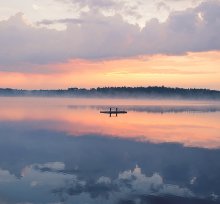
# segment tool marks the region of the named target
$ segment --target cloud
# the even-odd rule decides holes
[[[120,173],[118,179],[117,183],[119,182],[122,189],[127,188],[130,186],[130,193],[145,194],[167,195],[171,195],[187,197],[191,197],[194,195],[193,194],[189,189],[185,188],[180,188],[179,186],[168,184],[164,184],[163,179],[158,173],[154,173],[151,177],[148,177],[141,172],[141,167],[140,169],[137,165],[133,171],[131,171],[131,170]]]
[[[50,20],[43,20],[37,23],[39,25],[49,25],[58,23],[62,23],[69,24],[67,23],[76,24],[80,24],[84,23],[81,19],[73,18],[68,18],[66,19]]]
[[[60,171],[65,169],[65,164],[61,162],[48,162],[50,163],[40,164],[36,164],[35,167],[42,170],[43,169],[48,169],[52,171],[52,170],[55,171]]]
[[[32,8],[37,11],[41,9],[40,6],[36,5],[38,4],[34,4],[33,3]]]
[[[164,2],[162,1],[158,3],[157,2],[157,7],[158,11],[162,10],[163,9],[169,11],[170,11],[171,8]]]
[[[0,45],[5,48],[0,50],[0,54],[1,70],[5,70],[11,66],[18,66],[23,63],[38,64],[45,64],[61,62],[79,58],[97,60],[104,59],[121,58],[142,55],[164,54],[175,55],[184,54],[188,52],[199,52],[213,50],[220,50],[220,42],[219,38],[220,30],[220,1],[208,1],[193,9],[171,13],[166,22],[162,23],[155,19],[147,22],[145,27],[141,31],[139,26],[130,24],[124,20],[120,15],[108,16],[104,16],[101,12],[90,11],[82,13],[78,19],[73,19],[43,20],[37,24],[46,25],[56,23],[65,23],[67,26],[67,30],[59,31],[46,28],[37,27],[27,24],[21,13],[18,14],[5,21],[0,21]],[[98,1],[92,2],[95,4],[102,4]],[[103,6],[108,6],[109,4],[105,5],[103,1]]]
[[[190,181],[190,184],[193,185],[194,185],[197,179],[197,177],[193,177]]]
[[[106,184],[110,184],[111,183],[111,179],[109,177],[101,176],[97,181],[98,184],[102,184],[102,183]]]
[[[153,175],[148,177],[142,173],[140,168],[137,166],[132,170],[128,170],[120,173],[116,179],[111,179],[107,177],[101,176],[103,177],[98,178],[97,182],[85,181],[80,181],[85,185],[79,185],[79,179],[76,184],[76,180],[72,184],[70,183],[64,187],[59,188],[53,191],[54,193],[66,198],[69,196],[73,199],[77,197],[77,196],[82,198],[85,194],[90,194],[90,202],[95,202],[93,201],[103,198],[103,202],[114,203],[120,203],[120,201],[128,199],[134,202],[138,197],[145,196],[159,196],[163,197],[165,195],[182,197],[187,198],[193,198],[194,195],[189,189],[170,184],[165,184],[162,177],[158,173],[154,173]]]
[[[96,11],[109,15],[119,14],[128,22],[133,24],[137,24],[142,27],[144,26],[146,22],[153,18],[157,18],[161,22],[165,21],[171,11],[180,10],[184,10],[187,8],[196,7],[200,3],[206,0],[179,0],[181,1],[157,0],[152,1],[148,0],[140,0],[136,1],[130,0],[107,0],[103,1],[93,0],[82,0],[84,1],[76,0],[56,0],[60,3],[67,6],[75,12],[73,13],[77,12],[81,13],[83,11]]]
[[[15,179],[17,178],[13,175],[11,174],[10,173],[10,172],[6,170],[0,169],[0,183],[9,183]]]
[[[117,1],[119,0],[68,0],[62,1],[64,0],[59,0],[57,1],[63,2],[75,4],[79,5],[81,7],[87,7],[87,6],[92,9],[103,8],[101,9],[105,8],[107,9],[121,7],[124,5],[125,1],[121,0]]]
[[[0,175],[2,187],[7,189],[13,186],[10,191],[10,194],[16,197],[16,193],[13,189],[19,188],[18,186],[31,195],[35,195],[41,189],[41,193],[46,192],[52,192],[48,197],[52,202],[53,195],[57,195],[57,199],[59,200],[59,196],[63,201],[74,201],[77,196],[81,198],[80,203],[83,203],[85,195],[89,195],[89,199],[92,203],[96,200],[102,199],[104,202],[113,203],[117,203],[121,200],[125,200],[129,198],[132,200],[137,196],[148,195],[160,196],[167,195],[178,196],[188,198],[194,197],[193,193],[189,189],[170,184],[165,184],[162,177],[157,173],[152,174],[154,175],[148,177],[142,173],[140,168],[137,165],[133,170],[129,170],[119,173],[118,178],[112,179],[108,177],[102,176],[93,182],[91,179],[79,178],[75,175],[69,174],[64,174],[61,172],[54,172],[52,167],[51,171],[44,171],[36,168],[36,166],[48,166],[49,163],[45,164],[34,164],[27,166],[23,169],[26,173],[19,179],[12,175],[7,171],[0,170]],[[18,201],[23,202],[27,201],[29,196],[26,196],[26,198]],[[57,166],[57,162],[49,164],[53,166],[53,165]],[[44,198],[38,198],[38,200],[43,202]],[[33,201],[33,198],[28,200]]]

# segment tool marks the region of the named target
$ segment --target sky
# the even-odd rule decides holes
[[[102,86],[158,86],[207,88],[220,90],[220,0],[96,0],[15,0],[0,1],[0,87],[4,88],[41,89],[52,89],[74,87],[83,87],[88,88]]]

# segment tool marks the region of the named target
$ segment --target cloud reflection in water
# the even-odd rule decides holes
[[[218,111],[201,112],[197,111],[192,113],[169,111],[163,114],[141,110],[130,110],[126,117],[110,118],[102,115],[95,109],[87,107],[79,107],[69,108],[66,101],[43,99],[34,100],[30,99],[23,103],[23,98],[19,103],[9,101],[7,106],[0,106],[0,203],[12,204],[41,203],[49,204],[62,203],[107,203],[111,204],[146,203],[154,204],[163,203],[219,203],[220,187],[220,158],[219,123],[220,115]],[[144,136],[142,140],[140,136]]]

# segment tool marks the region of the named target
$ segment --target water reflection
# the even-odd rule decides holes
[[[220,128],[219,124],[220,118],[220,106],[219,102],[196,101],[149,101],[103,100],[84,100],[84,102],[79,99],[33,99],[29,98],[24,100],[23,98],[13,100],[9,98],[3,98],[0,103],[0,121],[20,122],[24,121],[33,128],[41,128],[66,132],[70,135],[93,134],[99,134],[125,138],[130,138],[143,141],[150,141],[158,143],[163,142],[176,142],[181,143],[187,146],[214,148],[220,148]],[[118,117],[114,117],[110,120],[107,116],[99,114],[99,111],[115,105],[121,109],[127,110],[128,114]]]
[[[219,111],[209,112],[200,111],[190,112],[166,112],[162,114],[155,112],[132,110],[131,104],[122,104],[122,106],[130,106],[128,114],[124,117],[110,118],[100,114],[97,108],[103,106],[99,104],[88,104],[84,107],[71,100],[64,101],[59,99],[18,99],[13,101],[8,99],[3,99],[0,103],[0,197],[0,203],[14,204],[39,203],[80,203],[119,203],[220,203],[220,178],[219,119]],[[152,107],[148,104],[139,104],[136,108]],[[201,107],[209,107],[206,102]],[[218,104],[210,104],[216,107]]]
[[[183,198],[190,202],[192,200],[197,203],[208,201],[218,203],[220,192],[219,187],[220,173],[219,175],[220,166],[219,162],[220,158],[220,151],[195,148],[189,148],[174,144],[157,144],[137,142],[130,140],[121,139],[97,136],[92,136],[70,137],[62,133],[43,131],[36,131],[28,132],[21,130],[15,134],[5,136],[1,136],[1,143],[0,154],[5,156],[0,158],[0,197],[3,197],[9,203],[50,203],[54,202],[75,203],[119,203],[128,200],[134,202],[137,200],[146,200],[146,204],[149,199],[177,199]]]

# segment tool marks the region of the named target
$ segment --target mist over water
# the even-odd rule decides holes
[[[104,99],[38,98],[6,98],[0,98],[0,203],[13,203],[31,203],[35,204],[42,203],[119,203],[220,203],[220,116],[220,103],[216,101],[150,100]],[[121,110],[126,110],[128,114],[109,117],[107,114],[100,114],[100,110],[107,110],[111,107],[117,107]]]

